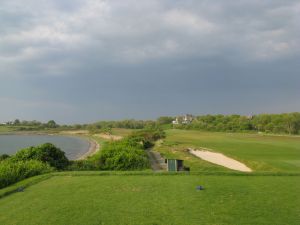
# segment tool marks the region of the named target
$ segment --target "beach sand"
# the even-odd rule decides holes
[[[100,147],[100,146],[95,140],[91,139],[87,140],[89,141],[89,147],[88,151],[77,159],[78,160],[82,160],[87,158],[87,157],[92,155],[99,151]]]

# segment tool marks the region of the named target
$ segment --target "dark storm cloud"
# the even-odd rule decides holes
[[[139,118],[151,118],[165,114],[174,115],[187,112],[198,114],[203,113],[249,113],[295,111],[300,111],[298,83],[300,84],[299,68],[300,46],[300,29],[297,23],[300,19],[300,5],[298,1],[179,1],[161,1],[113,0],[109,1],[83,0],[45,1],[29,0],[25,2],[17,0],[2,0],[0,6],[0,101],[1,107],[0,120],[17,118],[46,120],[52,118],[62,122],[82,122],[100,119]]]

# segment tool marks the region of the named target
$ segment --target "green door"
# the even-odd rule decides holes
[[[176,162],[176,160],[174,159],[168,159],[168,171],[175,171],[173,172],[177,171],[177,168],[175,167],[177,167]]]

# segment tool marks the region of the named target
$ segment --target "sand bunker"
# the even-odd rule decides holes
[[[228,157],[222,154],[204,150],[195,150],[190,148],[188,149],[190,153],[204,160],[208,161],[212,163],[226,167],[230,169],[245,172],[251,172],[252,170],[244,164],[238,161]]]

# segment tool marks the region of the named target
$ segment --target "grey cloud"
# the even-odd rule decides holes
[[[92,0],[38,1],[2,0],[0,6],[0,97],[21,103],[17,110],[27,109],[23,117],[29,117],[40,101],[46,101],[53,107],[53,102],[74,109],[73,117],[56,113],[34,113],[42,119],[46,119],[54,115],[62,121],[72,122],[102,118],[147,117],[155,117],[161,114],[175,114],[187,111],[194,113],[239,113],[270,111],[300,110],[299,101],[300,94],[297,87],[299,83],[300,29],[297,23],[300,19],[300,5],[298,1],[240,1],[156,0],[151,1],[129,0],[120,0],[100,1]],[[6,111],[0,112],[0,120],[14,115],[15,107],[6,107]],[[37,102],[25,107],[25,102]],[[84,119],[84,114],[90,119]]]

